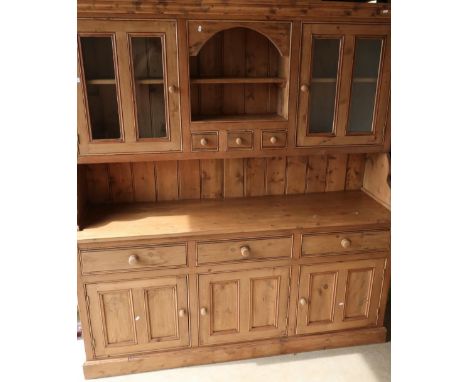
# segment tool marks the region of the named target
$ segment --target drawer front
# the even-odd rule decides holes
[[[229,240],[231,241],[210,242],[197,243],[197,265],[211,263],[256,260],[278,258],[290,258],[292,253],[292,237],[283,237],[279,238],[251,239]]]
[[[227,142],[228,150],[252,149],[253,145],[253,133],[250,131],[241,131],[237,132],[233,131],[234,132],[228,132],[227,137]]]
[[[186,244],[176,244],[178,245],[136,247],[130,248],[119,248],[92,250],[81,251],[82,267],[83,274],[111,271],[121,271],[136,270],[146,268],[157,268],[177,266],[182,266],[186,265]]]
[[[282,148],[286,147],[287,143],[287,135],[285,131],[263,131],[262,134],[262,147],[265,148]]]
[[[382,231],[380,232],[343,233],[312,235],[304,235],[302,242],[302,256],[309,256],[319,254],[339,254],[357,251],[380,250],[388,250],[390,247],[390,231]]]
[[[192,133],[192,151],[218,151],[218,134],[215,132],[209,132],[205,133]]]

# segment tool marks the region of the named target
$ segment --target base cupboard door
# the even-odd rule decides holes
[[[289,267],[282,267],[268,269],[218,273],[214,274],[204,274],[199,276],[199,327],[200,345],[206,345],[255,340],[266,338],[278,337],[286,335],[290,271]]]
[[[87,285],[87,292],[89,299],[89,309],[95,355],[97,357],[183,347],[189,345],[187,306],[187,285],[186,276],[179,277],[167,277],[155,279],[93,284]]]
[[[373,259],[332,264],[307,265],[301,267],[300,278],[296,334],[308,334],[370,326],[376,325],[386,259]]]

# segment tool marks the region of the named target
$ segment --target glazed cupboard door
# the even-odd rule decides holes
[[[384,141],[390,93],[390,26],[336,25],[303,24],[301,62],[297,146],[362,145],[382,145]]]
[[[308,265],[301,267],[300,276],[296,334],[308,334],[370,326],[376,325],[383,280],[383,275],[386,259],[376,259],[330,264]]]
[[[181,151],[180,103],[177,59],[176,22],[172,21],[102,21],[80,20],[78,24],[78,142],[80,156],[143,152]]]
[[[186,276],[176,277],[159,278],[155,280],[142,280],[93,284],[87,285],[87,291],[92,334],[94,341],[95,356],[99,357],[183,347],[189,346],[187,303],[187,285]]]
[[[278,337],[286,335],[289,282],[289,276],[290,272],[288,267],[201,275],[199,277],[199,296],[200,312],[199,323],[200,345],[208,345],[253,340],[267,338]]]

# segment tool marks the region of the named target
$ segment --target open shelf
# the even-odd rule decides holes
[[[270,113],[272,114],[253,114],[231,115],[198,115],[192,116],[192,122],[201,122],[205,121],[210,122],[227,122],[258,121],[281,122],[287,121],[286,119],[276,114]]]
[[[315,78],[310,81],[313,83],[334,83],[336,82],[336,78]],[[358,83],[375,83],[377,82],[377,78],[355,78],[354,77],[353,82]]]
[[[283,121],[288,120],[289,64],[289,56],[282,54],[267,36],[247,27],[235,27],[229,29],[221,30],[208,38],[199,49],[193,49],[189,62],[190,72],[191,121],[195,122],[236,121],[234,122]]]
[[[234,77],[230,78],[226,77],[225,78],[219,77],[221,78],[192,78],[191,81],[192,84],[284,84],[288,81],[284,78],[274,77]]]
[[[86,81],[86,83],[89,85],[114,85],[116,84],[116,80],[114,79],[91,79]]]
[[[153,85],[164,84],[164,79],[144,78],[142,79],[135,79],[136,83],[144,85]]]
[[[361,191],[316,193],[304,195],[273,196],[219,200],[204,200],[150,203],[110,204],[90,207],[89,223],[83,230],[78,232],[78,242],[83,243],[87,242],[124,239],[177,238],[200,235],[260,232],[276,230],[293,230],[297,229],[315,231],[336,227],[343,229],[347,227],[359,228],[388,228],[390,224],[390,212],[385,208]]]

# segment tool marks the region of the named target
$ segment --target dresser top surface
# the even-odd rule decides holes
[[[257,197],[222,200],[214,200],[121,204],[95,206],[90,208],[89,224],[82,230],[78,232],[78,243],[86,243],[100,241],[173,238],[239,233],[243,234],[276,231],[306,230],[311,231],[320,231],[337,228],[342,229],[355,229],[390,228],[390,212],[361,191],[348,191],[297,195]]]

